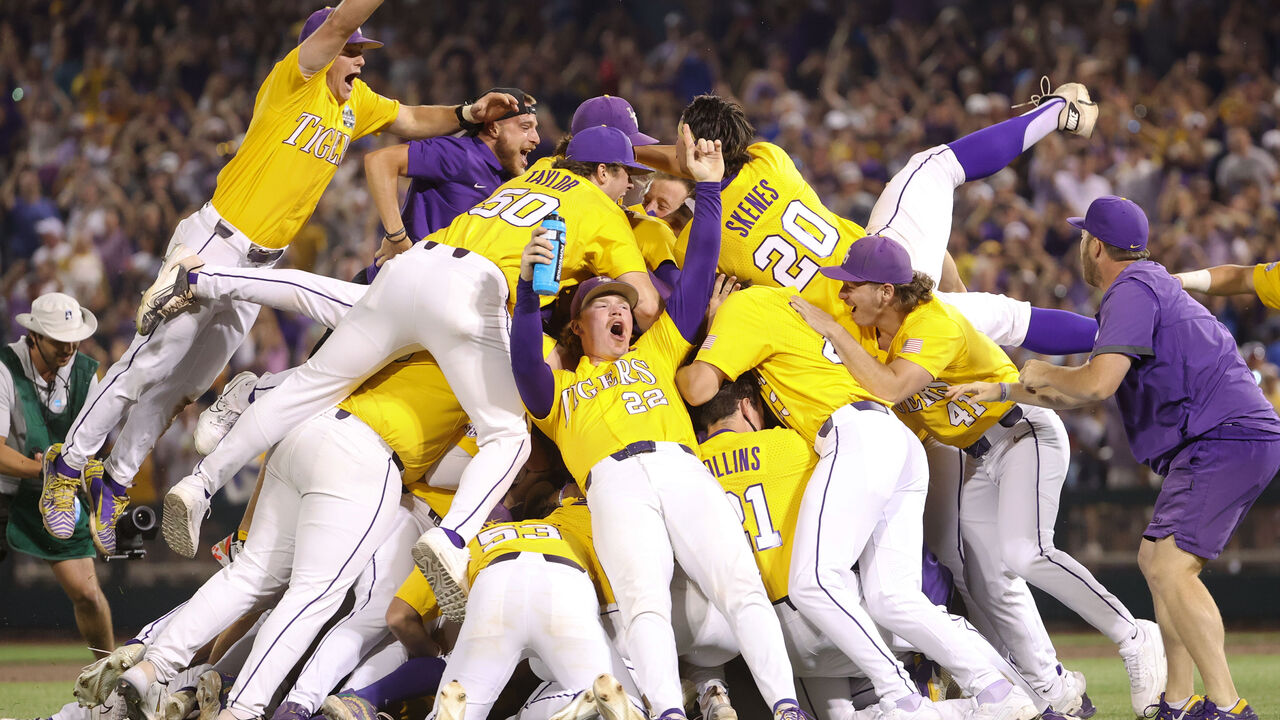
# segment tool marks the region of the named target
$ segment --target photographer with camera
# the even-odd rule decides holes
[[[80,342],[95,333],[98,319],[69,295],[53,292],[34,299],[30,313],[17,314],[16,321],[29,332],[13,343],[0,346],[0,507],[9,518],[4,534],[8,546],[48,562],[57,580],[73,604],[77,627],[90,648],[110,650],[114,645],[110,608],[100,586],[94,566],[95,547],[107,555],[94,533],[101,525],[85,511],[77,489],[69,488],[64,501],[75,506],[75,526],[68,539],[58,539],[42,524],[40,508],[42,452],[61,441],[91,390],[97,385],[97,361],[77,351]],[[96,473],[85,472],[88,493],[101,492],[101,465]],[[114,548],[113,536],[108,543]]]

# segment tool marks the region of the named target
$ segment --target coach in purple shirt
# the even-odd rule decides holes
[[[1019,385],[956,386],[949,394],[1006,395],[1020,401],[1052,407],[1072,407],[1116,396],[1134,456],[1164,477],[1151,522],[1144,532],[1138,561],[1151,589],[1166,648],[1168,679],[1157,717],[1173,717],[1194,692],[1193,668],[1199,668],[1207,690],[1201,718],[1258,718],[1236,692],[1225,658],[1222,621],[1217,606],[1198,576],[1206,561],[1219,555],[1249,508],[1280,469],[1280,419],[1257,386],[1230,333],[1159,264],[1147,258],[1148,219],[1137,205],[1123,197],[1105,196],[1092,202],[1085,217],[1067,220],[1081,231],[1081,257],[1085,281],[1105,291],[1098,312],[1099,329],[1090,360],[1080,367],[1062,367],[1031,359],[1022,370]]]
[[[374,203],[386,232],[372,266],[366,271],[370,282],[383,262],[432,232],[448,225],[458,216],[485,199],[505,182],[524,173],[529,153],[537,147],[540,139],[537,130],[536,99],[518,88],[495,88],[486,92],[504,92],[517,99],[519,107],[498,120],[479,125],[471,125],[464,116],[459,118],[467,133],[461,137],[443,136],[399,144],[370,153],[365,158],[366,177]],[[398,181],[401,176],[409,177],[411,182],[402,208],[398,201]]]

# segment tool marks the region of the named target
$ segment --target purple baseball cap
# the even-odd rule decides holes
[[[1096,199],[1090,204],[1085,217],[1070,217],[1066,220],[1070,225],[1085,230],[1103,242],[1125,250],[1138,251],[1145,249],[1147,245],[1149,232],[1148,219],[1143,210],[1135,203],[1123,197],[1106,195]]]
[[[624,132],[618,128],[606,126],[587,127],[572,136],[565,153],[567,159],[575,161],[593,163],[620,164],[643,172],[652,172],[651,168],[636,162],[633,145]]]
[[[610,294],[619,295],[626,299],[633,309],[638,302],[638,292],[634,286],[607,276],[594,276],[580,284],[573,295],[570,306],[570,319],[577,317],[582,307],[597,297]]]
[[[334,8],[326,7],[312,13],[303,24],[298,40],[299,44],[316,31],[332,12]],[[358,27],[355,32],[347,39],[346,44],[357,44],[372,48],[382,47],[383,43],[364,36]]]
[[[571,121],[571,133],[576,134],[586,128],[602,125],[617,128],[627,135],[633,146],[658,144],[658,140],[639,131],[636,113],[630,104],[621,97],[604,95],[588,99],[579,105]]]
[[[843,262],[838,266],[821,268],[820,272],[827,277],[838,281],[885,283],[898,285],[911,282],[914,276],[910,258],[905,248],[895,240],[880,235],[870,235],[861,238],[854,242],[847,253]]]

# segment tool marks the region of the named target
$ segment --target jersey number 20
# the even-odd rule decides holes
[[[800,255],[798,248],[802,248],[819,258],[829,257],[839,242],[838,230],[814,211],[806,207],[798,200],[793,200],[788,205],[780,218],[784,235],[775,234],[765,237],[753,254],[753,262],[759,270],[767,270],[772,262],[772,276],[780,286],[802,289],[818,274],[819,266],[812,258]]]

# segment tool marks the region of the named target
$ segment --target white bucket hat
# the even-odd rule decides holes
[[[61,342],[79,342],[93,335],[97,328],[98,321],[92,312],[84,308],[71,296],[58,292],[52,292],[40,296],[32,302],[32,312],[18,314],[16,320],[22,326],[37,333]]]

